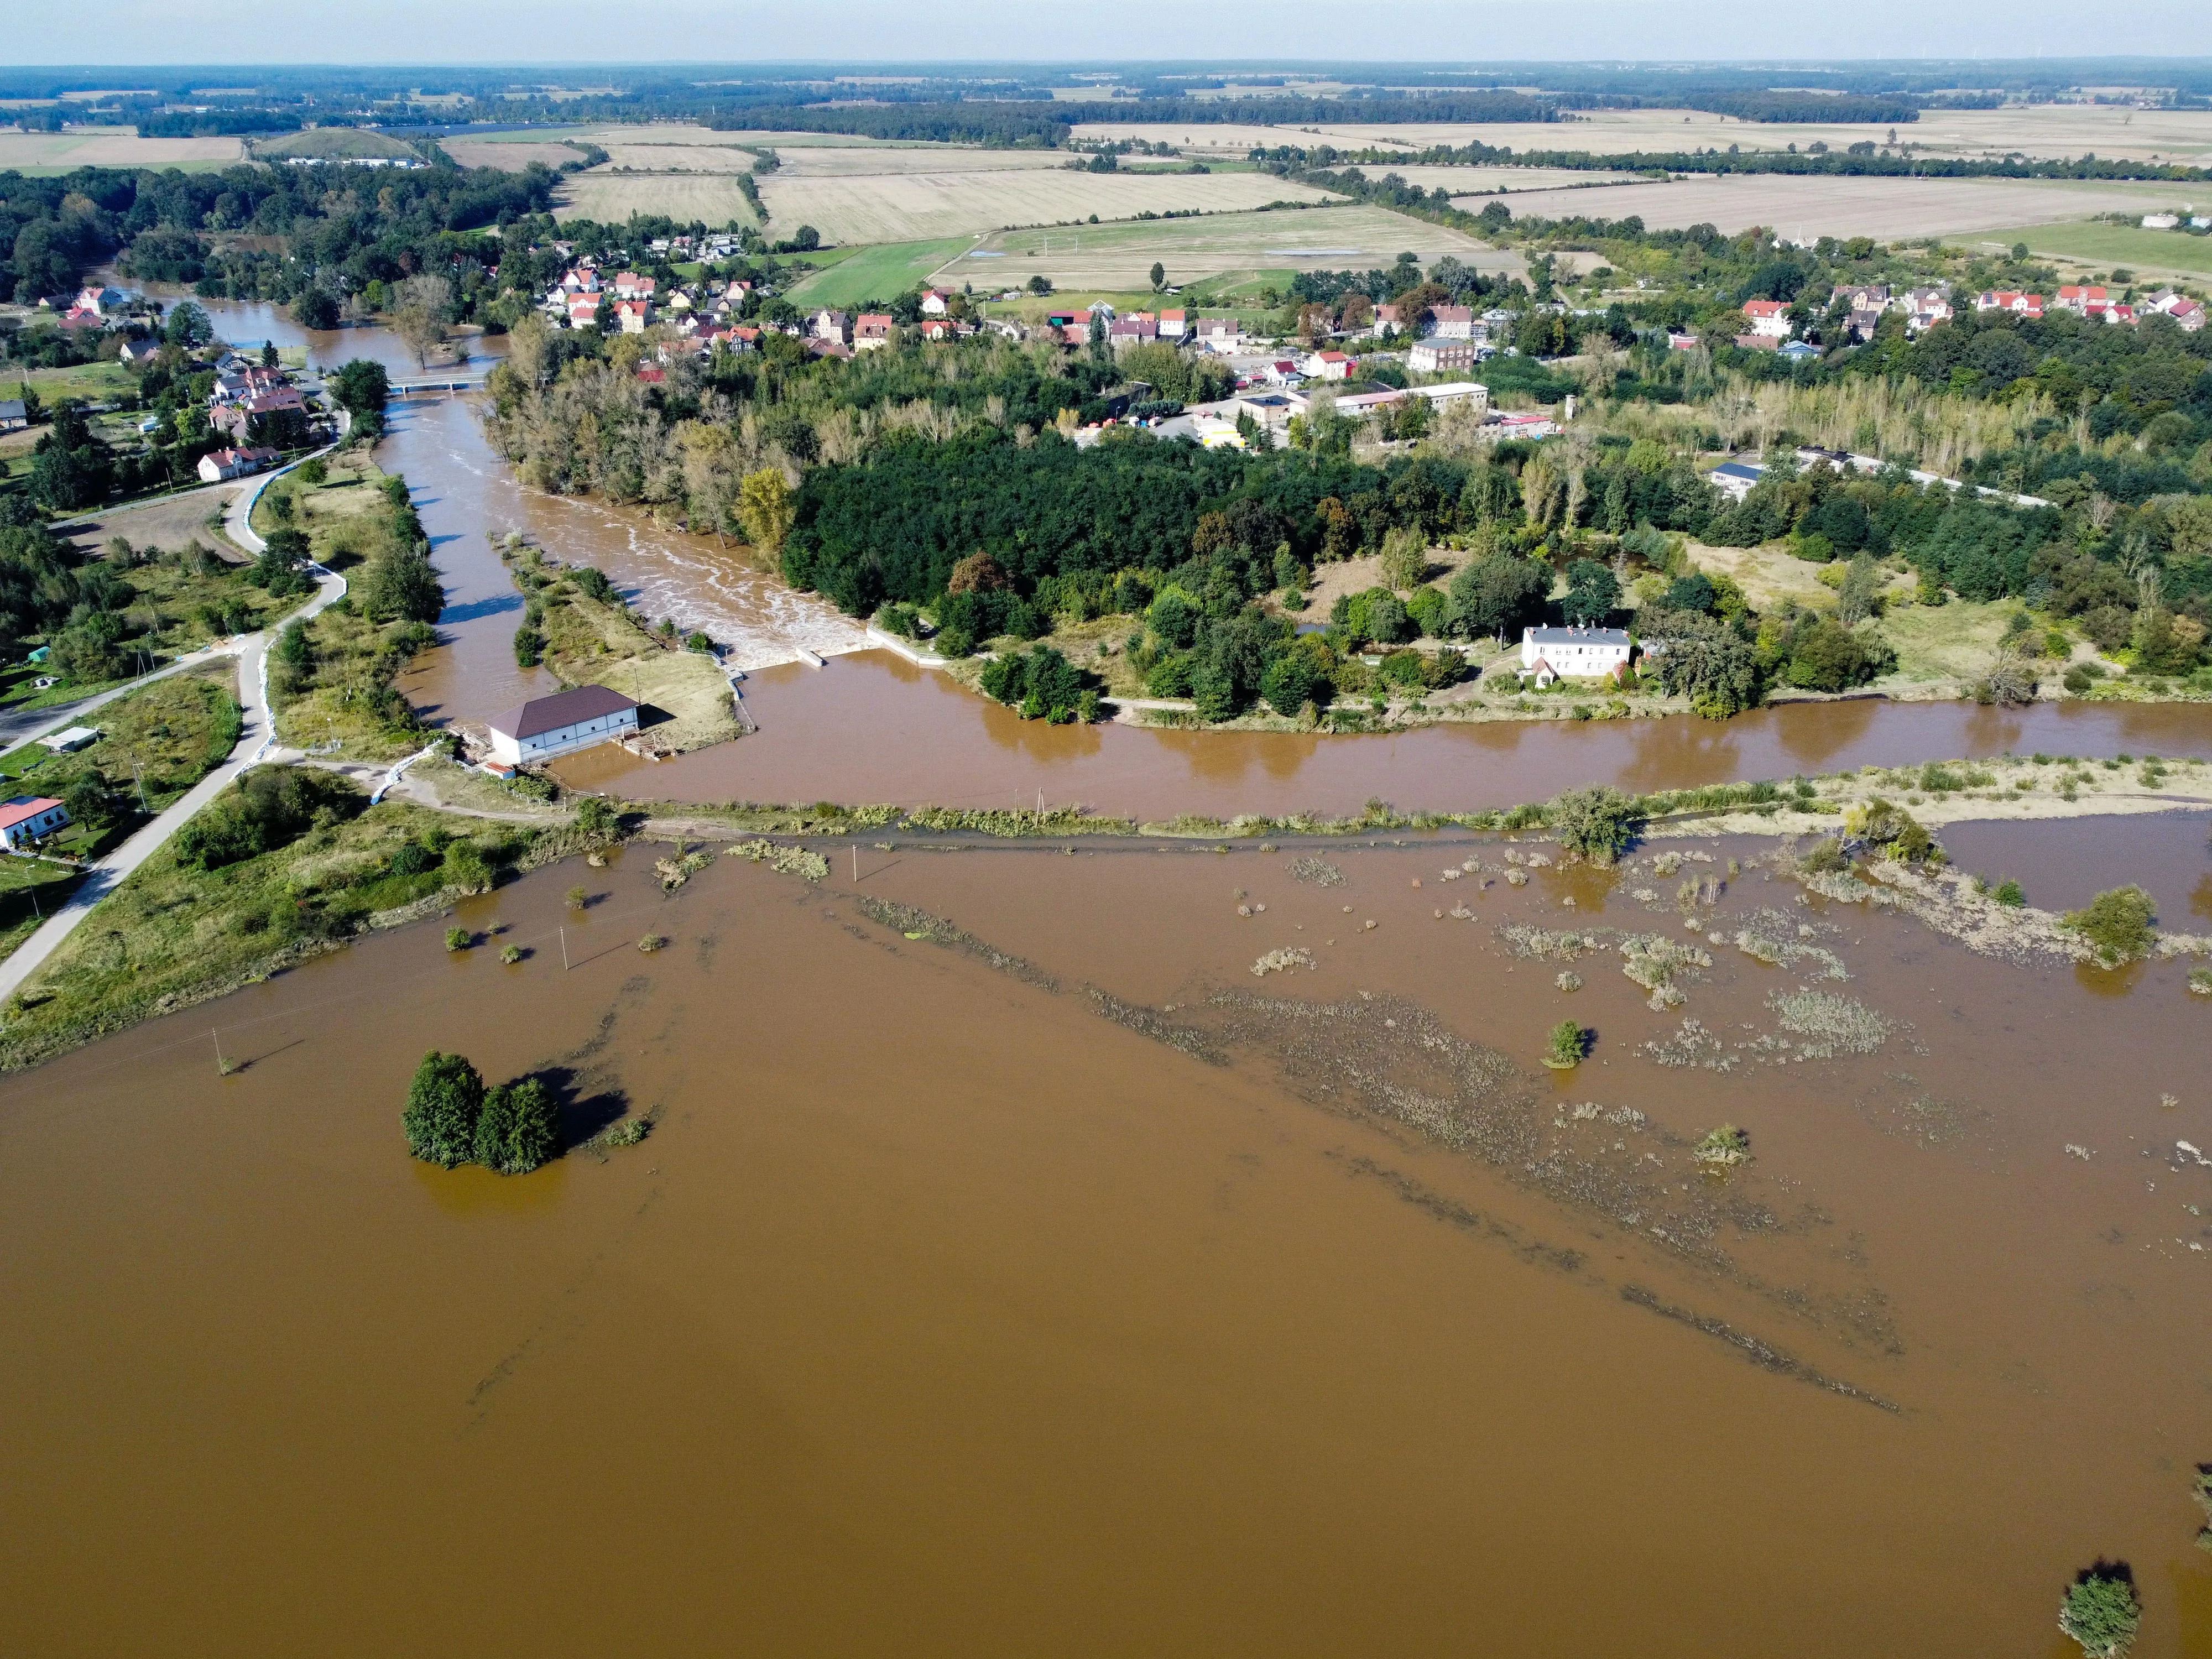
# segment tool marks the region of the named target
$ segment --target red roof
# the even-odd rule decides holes
[[[0,831],[63,805],[59,799],[53,798],[27,798],[18,797],[0,805]]]

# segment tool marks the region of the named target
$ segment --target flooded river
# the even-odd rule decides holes
[[[463,905],[455,921],[526,955],[442,949],[443,919],[394,932],[0,1083],[0,1461],[11,1521],[0,1560],[0,1650],[43,1655],[507,1653],[1769,1655],[2062,1654],[2059,1592],[2100,1555],[2130,1562],[2146,1607],[2142,1659],[2212,1653],[2212,1557],[2191,1547],[2191,1469],[2212,1455],[2212,1170],[2176,1146],[2212,1147],[2203,1006],[2172,963],[2107,975],[1975,957],[1901,918],[1802,900],[1758,842],[1656,843],[1616,872],[1527,865],[1534,843],[1406,839],[1218,854],[1183,845],[938,848],[881,840],[820,844],[831,873],[817,886],[727,857],[664,895],[646,849],[542,872]],[[579,768],[635,795],[1090,804],[1140,813],[1498,804],[1601,778],[1641,788],[1992,751],[2212,753],[2199,711],[1824,705],[1711,723],[1496,726],[1332,739],[1025,725],[895,658],[869,652],[750,677],[758,736],[659,768]],[[541,688],[507,650],[517,614],[487,537],[513,523],[647,594],[772,622],[744,580],[650,583],[712,549],[598,507],[522,499],[484,448],[465,398],[397,407],[383,459],[415,485],[453,606],[410,691],[447,718],[474,719]],[[466,1053],[494,1080],[543,1070],[562,1089],[573,1143],[627,1112],[652,1133],[514,1180],[410,1162],[398,1120],[412,1067],[428,1047]],[[2049,905],[2139,873],[2170,910],[2212,902],[2202,817],[1956,830],[1962,863],[2019,875]],[[1723,1121],[1749,1132],[1751,1163],[1705,1174],[1690,1146]],[[1575,1072],[1539,1066],[1547,1028],[1570,1018],[1595,1034]],[[1672,957],[1672,1008],[1622,968]],[[319,358],[356,356],[360,337],[316,337]]]
[[[1851,978],[1713,946],[1681,1009],[1653,1012],[1610,947],[1577,954],[1578,993],[1498,936],[1504,924],[1676,934],[1673,886],[1648,868],[1503,884],[1504,846],[1326,848],[1341,885],[1295,880],[1289,853],[878,849],[837,848],[819,889],[727,859],[665,900],[638,853],[606,872],[546,871],[462,911],[532,954],[513,969],[411,928],[0,1085],[0,1271],[13,1334],[0,1382],[11,1513],[0,1628],[11,1651],[1072,1653],[2026,1653],[2057,1658],[2057,1591],[2100,1553],[2130,1561],[2150,1613],[2138,1654],[2167,1659],[2212,1647],[2212,1560],[2190,1547],[2189,1468],[2212,1453],[2212,1170],[2175,1162],[2175,1140],[2212,1145],[2201,1022],[2172,966],[2110,985],[1970,957],[1893,918],[1826,914],[1749,868],[1700,923],[1812,938]],[[557,1067],[585,1131],[625,1107],[656,1119],[644,1143],[514,1180],[410,1164],[397,1120],[412,1063],[430,1045],[468,1053],[491,1077]],[[1823,985],[1875,1017],[1877,1051],[1785,1060],[1771,995]],[[1684,1143],[1724,1118],[1749,1130],[1755,1159],[1724,1179],[1695,1174]],[[1546,1026],[1566,1014],[1596,1031],[1591,1058],[1564,1078],[1534,1066]],[[949,918],[1014,963],[908,938],[924,913]],[[1657,1063],[1692,1018],[1733,1070]],[[1255,980],[1258,955],[1305,947],[1317,965]],[[581,876],[600,898],[579,919],[560,893]],[[244,1071],[217,1076],[210,1025]],[[1471,850],[1490,873],[1440,881]]]

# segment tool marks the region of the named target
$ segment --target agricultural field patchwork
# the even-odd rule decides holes
[[[664,215],[680,222],[702,222],[713,228],[753,222],[753,216],[732,175],[705,173],[619,173],[597,168],[564,179],[554,216],[559,220],[585,218],[608,223],[623,223],[634,214]]]
[[[240,161],[245,147],[238,137],[141,138],[131,127],[86,127],[58,133],[0,132],[0,170],[16,170],[33,174],[54,174],[88,166],[118,167],[148,167],[209,170]]]
[[[1121,291],[1146,287],[1152,262],[1165,264],[1169,283],[1178,284],[1237,271],[1388,267],[1401,252],[1413,251],[1425,264],[1449,253],[1479,270],[1522,270],[1519,255],[1494,250],[1460,233],[1379,208],[1349,205],[1005,232],[988,237],[939,270],[939,280],[953,285],[971,282],[980,292],[1022,285],[1031,274],[1042,274],[1061,289]]]
[[[1522,194],[1508,203],[1516,216],[1641,218],[1649,229],[1680,228],[1706,222],[1729,234],[1759,224],[1791,238],[1869,236],[1883,242],[1960,236],[2002,226],[2071,219],[2106,211],[2147,211],[2168,201],[2175,187],[2163,185],[2020,181],[1996,179],[1824,177],[1743,174]],[[1479,211],[1490,198],[1455,198],[1457,205]]]
[[[1326,192],[1259,174],[1130,176],[1054,169],[967,173],[948,170],[934,173],[826,177],[766,175],[759,185],[775,229],[812,224],[830,242],[872,244],[978,234],[1024,224],[1052,224],[1097,216],[1101,221],[1129,220],[1144,211],[1234,212],[1276,200],[1327,201]]]
[[[586,160],[585,151],[563,143],[513,143],[489,138],[443,139],[440,147],[457,165],[465,167],[494,167],[519,173],[536,161],[555,169],[568,162]]]

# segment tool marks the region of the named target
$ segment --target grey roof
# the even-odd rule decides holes
[[[547,697],[534,699],[491,721],[493,728],[519,740],[624,711],[633,711],[639,706],[631,699],[604,686],[582,686]]]
[[[1539,646],[1572,643],[1596,644],[1626,647],[1631,641],[1629,632],[1620,629],[1537,627],[1528,630],[1528,637]]]
[[[1740,462],[1729,462],[1719,465],[1711,470],[1714,476],[1756,480],[1763,477],[1765,468]]]
[[[21,419],[26,416],[26,404],[22,399],[0,400],[0,418]]]

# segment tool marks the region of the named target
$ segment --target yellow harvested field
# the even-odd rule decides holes
[[[816,177],[927,173],[980,173],[1063,168],[1070,157],[1058,151],[990,149],[943,145],[907,148],[855,148],[817,146],[787,150],[774,144],[763,145],[776,151],[781,164],[776,177]]]
[[[939,269],[935,280],[947,283],[973,283],[981,292],[1021,285],[1034,273],[1048,276],[1060,289],[1088,292],[1142,289],[1155,259],[1167,265],[1170,282],[1181,284],[1229,272],[1389,266],[1403,250],[1415,252],[1425,265],[1449,253],[1477,270],[1521,272],[1519,255],[1493,249],[1456,232],[1376,207],[1346,205],[1302,210],[1255,212],[1188,219],[1109,223],[1007,232],[989,237]]]
[[[485,140],[447,139],[440,146],[458,165],[465,167],[491,167],[520,173],[536,161],[555,169],[564,164],[586,159],[584,151],[562,143],[512,143]]]
[[[1644,109],[1579,112],[1571,123],[1322,125],[1304,127],[1104,123],[1078,127],[1079,137],[1164,139],[1194,151],[1241,155],[1254,146],[1330,144],[1343,149],[1462,145],[1474,141],[1516,150],[1582,150],[1601,154],[1724,147],[1780,149],[1822,141],[1833,148],[1888,137],[1886,125],[1753,123],[1699,111]],[[2212,165],[2212,112],[2136,109],[2115,106],[2049,105],[1981,111],[1923,111],[1920,120],[1897,127],[1898,140],[1933,155],[1979,157],[2016,152],[2033,157],[2070,158],[2085,155]]]
[[[756,152],[729,146],[654,144],[603,144],[610,157],[606,167],[643,172],[741,173],[749,171],[759,159]]]
[[[701,222],[718,229],[734,221],[750,224],[754,217],[732,175],[703,173],[618,173],[596,169],[567,178],[560,186],[555,216],[560,221],[586,218],[608,223],[623,223],[635,213],[665,216],[680,222]]]
[[[1276,200],[1318,201],[1331,199],[1322,191],[1256,173],[1127,175],[1051,169],[988,173],[954,172],[830,177],[766,175],[759,185],[776,230],[811,224],[836,244],[909,241],[983,233],[1011,226],[1059,223],[1097,215],[1101,221],[1131,220],[1142,211],[1197,210],[1232,213]]]
[[[244,145],[239,137],[141,138],[132,127],[86,128],[56,133],[0,133],[0,169],[92,167],[162,167],[193,162],[230,162],[244,159]]]
[[[1623,218],[1636,215],[1651,229],[1682,228],[1703,222],[1730,234],[1758,224],[1790,239],[1869,236],[1885,242],[1951,236],[2005,227],[2084,218],[2106,211],[2142,210],[2172,196],[2172,185],[1970,179],[1819,177],[1754,174],[1690,178],[1663,182],[1528,193],[1510,200],[1516,216]],[[1457,204],[1479,211],[1489,198],[1455,198]]]

